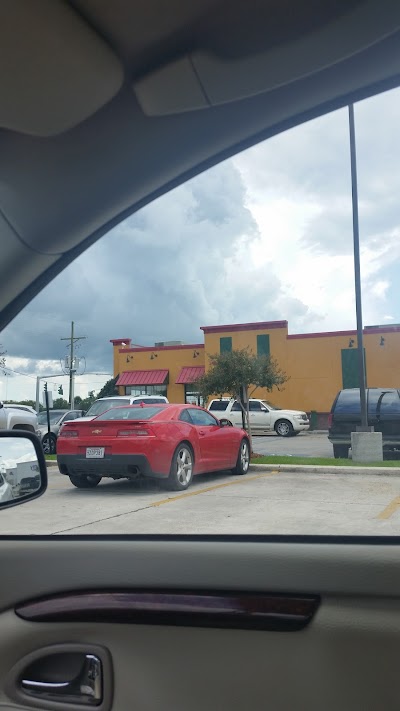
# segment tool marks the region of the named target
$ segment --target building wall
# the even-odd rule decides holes
[[[113,346],[114,354],[114,377],[125,372],[141,370],[169,369],[169,379],[167,389],[168,400],[172,403],[185,403],[185,386],[181,384],[176,384],[181,368],[188,366],[204,366],[204,344],[197,344],[178,346],[167,346],[159,348],[136,348],[122,347],[119,343]],[[119,395],[125,394],[125,387],[119,387]],[[199,354],[194,358],[195,353]]]
[[[288,337],[288,372],[291,376],[287,389],[293,407],[322,412],[329,411],[337,392],[343,387],[342,368],[342,350],[350,351],[349,344],[353,341],[352,350],[357,360],[357,338],[354,331],[334,334],[306,334]],[[364,333],[363,341],[365,352],[367,387],[400,387],[399,368],[400,344],[400,332],[380,329],[368,330]],[[382,336],[385,344],[380,345]]]
[[[200,344],[185,346],[173,346],[156,349],[148,348],[130,348],[130,339],[125,339],[126,346],[121,346],[122,340],[114,341],[114,375],[130,370],[168,369],[170,373],[168,391],[168,397],[171,402],[184,402],[184,386],[174,384],[183,366],[204,365],[209,368],[209,356],[220,352],[220,338],[232,338],[232,349],[247,348],[257,354],[257,335],[268,335],[271,355],[290,378],[280,392],[275,387],[272,393],[262,389],[255,390],[252,396],[265,398],[280,407],[298,409],[323,413],[329,412],[336,394],[343,387],[342,374],[342,349],[357,354],[357,337],[355,331],[312,334],[289,334],[287,321],[280,321],[201,328],[204,332],[204,347]],[[366,359],[367,385],[371,387],[400,387],[400,326],[366,328],[364,332],[364,344]],[[194,350],[200,353],[194,360]],[[158,358],[151,359],[152,352]],[[126,362],[129,355],[134,357]]]
[[[220,338],[232,337],[232,350],[248,348],[251,353],[257,354],[257,335],[269,335],[270,355],[277,360],[281,369],[287,372],[287,345],[288,325],[286,321],[279,322],[265,322],[254,324],[245,324],[217,327],[201,327],[204,332],[205,356],[205,363],[206,371],[209,366],[210,360],[209,356],[220,353]],[[264,389],[259,388],[254,390],[252,396],[269,400],[280,407],[286,407],[287,394],[286,389],[280,393],[276,390],[271,393]]]
[[[269,334],[270,354],[290,378],[280,392],[275,387],[271,393],[262,389],[255,390],[253,396],[264,398],[283,408],[303,409],[307,411],[328,412],[338,391],[343,388],[342,373],[342,350],[349,350],[350,341],[355,355],[357,351],[357,337],[355,331],[349,331],[329,333],[288,335],[287,322],[267,322],[263,324],[245,324],[236,326],[213,328],[204,327],[206,370],[209,364],[209,355],[220,352],[220,338],[231,337],[233,350],[248,347],[253,353],[257,353],[257,334]],[[400,328],[387,326],[364,330],[364,344],[366,361],[367,383],[368,387],[400,387],[399,367],[400,361]],[[380,345],[383,337],[384,344]]]

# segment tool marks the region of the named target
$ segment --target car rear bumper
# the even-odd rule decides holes
[[[158,478],[166,478],[166,474],[160,474],[153,471],[147,457],[142,454],[116,455],[111,455],[96,459],[87,459],[79,454],[57,454],[57,462],[60,473],[66,475],[92,475],[113,478],[129,478],[133,479],[139,476]]]

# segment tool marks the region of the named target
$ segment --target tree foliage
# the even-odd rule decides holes
[[[106,382],[102,389],[98,392],[97,398],[107,397],[111,397],[119,394],[116,385],[117,380],[119,376],[118,374],[116,377],[111,379]]]
[[[52,409],[70,409],[69,402],[63,398],[61,397],[60,397],[53,400],[53,404]]]
[[[199,380],[197,384],[200,394],[207,400],[212,395],[221,397],[227,395],[236,399],[240,399],[241,388],[245,388],[250,397],[255,389],[260,387],[272,391],[274,387],[280,390],[289,377],[280,368],[276,360],[269,356],[257,357],[246,348],[209,356],[210,366],[207,372]]]
[[[246,347],[245,349],[231,351],[209,356],[210,364],[209,370],[197,381],[197,388],[206,402],[211,395],[219,397],[226,395],[239,401],[241,405],[252,450],[252,441],[250,427],[248,399],[257,388],[263,388],[272,391],[274,387],[280,390],[288,378],[284,371],[280,369],[277,361],[269,356],[256,356]]]

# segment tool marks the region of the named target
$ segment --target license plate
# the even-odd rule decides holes
[[[89,447],[87,448],[86,449],[86,458],[104,458],[104,454],[105,448],[103,447]]]

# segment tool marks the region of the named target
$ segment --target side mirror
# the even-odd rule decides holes
[[[221,427],[232,427],[233,425],[231,421],[226,418],[221,418],[219,421]]]
[[[0,509],[21,504],[39,497],[47,489],[47,468],[41,444],[37,436],[27,431],[11,430],[13,431],[0,431]]]

